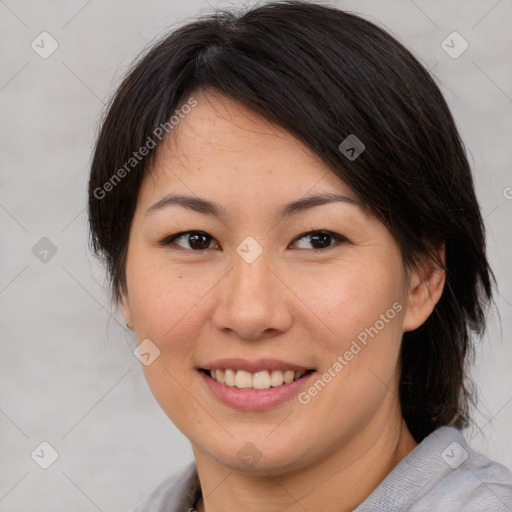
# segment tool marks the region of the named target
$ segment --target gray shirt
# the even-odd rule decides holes
[[[407,456],[400,462],[374,490],[353,512],[456,512],[512,512],[512,474],[509,469],[469,447],[461,433],[453,427],[441,427],[428,436]],[[181,471],[167,478],[146,497],[128,512],[192,512],[198,499],[202,495],[195,462],[192,462]]]

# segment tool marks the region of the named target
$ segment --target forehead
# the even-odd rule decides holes
[[[238,102],[214,92],[191,94],[198,102],[178,123],[159,147],[151,173],[151,178],[143,181],[143,189],[153,197],[170,189],[197,193],[201,195],[206,192],[229,201],[237,197],[247,200],[247,196],[282,199],[299,196],[309,192],[337,192],[356,198],[354,192],[312,151],[290,133]]]

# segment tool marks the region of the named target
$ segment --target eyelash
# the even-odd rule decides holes
[[[309,250],[316,251],[324,251],[335,246],[339,243],[348,242],[346,238],[333,232],[326,230],[313,230],[297,236],[292,242],[293,243],[303,238],[316,234],[323,234],[328,235],[335,240],[335,243],[323,248],[314,248]],[[215,239],[204,231],[194,230],[185,231],[171,235],[162,240],[160,244],[167,247],[174,245],[175,240],[179,239],[188,235],[202,235],[213,240]],[[196,252],[203,252],[211,247],[197,250],[189,249],[179,246],[177,250],[182,250]]]

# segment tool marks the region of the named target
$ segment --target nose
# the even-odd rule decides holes
[[[217,329],[227,332],[233,332],[242,339],[253,340],[264,339],[285,331],[290,328],[292,321],[292,292],[287,288],[285,276],[276,268],[263,252],[252,264],[245,261],[237,255],[234,259],[231,269],[216,288],[216,306],[213,316],[213,323]]]

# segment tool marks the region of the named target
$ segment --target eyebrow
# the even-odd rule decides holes
[[[226,209],[219,204],[199,197],[173,194],[168,194],[148,208],[146,212],[146,216],[163,209],[172,206],[180,206],[197,212],[202,214],[215,216],[221,218],[226,218],[228,215]],[[350,204],[361,208],[362,204],[360,200],[339,194],[331,193],[323,193],[302,198],[283,205],[278,209],[277,218],[280,219],[305,211],[314,207],[335,202],[341,202]]]

